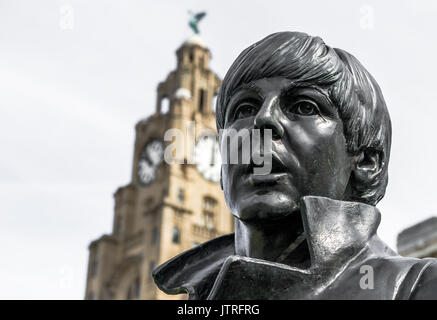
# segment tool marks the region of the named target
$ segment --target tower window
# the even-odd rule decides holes
[[[139,278],[138,276],[130,286],[129,286],[127,294],[127,299],[129,300],[134,299],[138,299],[140,296],[141,287],[141,283]]]
[[[164,114],[168,113],[170,109],[170,102],[169,98],[165,97],[163,97],[161,101],[161,113]]]
[[[121,228],[122,218],[119,216],[116,217],[115,229],[114,231],[115,235],[119,236],[121,233]]]
[[[155,227],[152,232],[152,244],[154,245],[158,243],[158,229],[159,228]]]
[[[208,197],[204,197],[203,202],[203,211],[204,225],[209,229],[214,229],[216,224],[217,212],[217,202],[214,198]]]
[[[178,199],[179,203],[184,203],[185,197],[184,193],[184,189],[180,188],[179,187],[178,194]]]
[[[189,61],[192,63],[194,60],[194,56],[193,52],[190,52],[189,57]]]
[[[205,97],[205,91],[204,89],[200,89],[199,92],[199,102],[198,109],[201,113],[202,112],[204,111]]]
[[[134,294],[136,298],[139,298],[140,296],[141,287],[141,283],[139,278],[136,278],[135,282],[134,283]]]
[[[168,194],[168,189],[166,188],[164,189],[163,189],[162,193],[162,197],[166,197]]]
[[[91,271],[91,276],[93,277],[97,276],[98,270],[98,261],[94,261],[92,264]]]
[[[180,229],[177,227],[173,227],[172,238],[172,242],[175,243],[180,243]]]

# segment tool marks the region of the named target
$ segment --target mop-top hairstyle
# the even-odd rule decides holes
[[[329,47],[325,44],[321,38],[298,32],[280,32],[272,34],[252,45],[243,51],[234,62],[228,71],[223,81],[218,95],[216,113],[217,130],[224,128],[226,110],[231,97],[241,85],[264,78],[284,77],[302,85],[314,85],[327,91],[332,102],[336,106],[339,115],[343,122],[344,131],[348,152],[352,155],[358,155],[365,150],[369,153],[379,153],[380,170],[369,181],[363,182],[359,179],[352,180],[353,195],[351,200],[375,205],[379,200],[383,198],[388,181],[388,166],[391,143],[391,123],[388,111],[381,91],[376,81],[355,57],[343,50]]]

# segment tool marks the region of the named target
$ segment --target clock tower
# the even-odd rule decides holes
[[[181,298],[166,295],[156,287],[150,274],[154,267],[182,252],[205,241],[233,231],[233,219],[226,207],[222,191],[219,186],[220,168],[220,157],[217,143],[213,102],[219,88],[221,81],[217,75],[209,69],[210,52],[198,35],[192,35],[176,52],[178,65],[158,87],[155,113],[146,119],[139,121],[136,126],[136,134],[131,181],[128,185],[118,188],[114,195],[115,201],[113,227],[112,233],[101,236],[90,244],[85,299],[168,299]]]

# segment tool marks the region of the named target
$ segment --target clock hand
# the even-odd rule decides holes
[[[144,159],[148,164],[148,165],[152,166],[154,165],[152,160],[149,154],[147,152],[144,158]]]

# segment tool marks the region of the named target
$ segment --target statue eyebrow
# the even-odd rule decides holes
[[[241,86],[240,85],[236,91],[242,90],[242,89],[254,91],[258,94],[263,97],[263,95],[261,89],[256,85],[254,81],[252,81],[248,83],[243,83]]]
[[[289,93],[293,90],[297,88],[300,88],[301,86],[295,82],[290,82],[292,83],[289,83],[283,87],[282,87],[280,91],[280,95],[283,96]]]
[[[296,83],[298,82],[293,82],[281,88],[281,95],[285,95],[297,89],[309,89],[317,91],[320,94],[330,103],[332,107],[335,107],[332,102],[328,94],[320,88],[318,86],[304,82]]]
[[[232,95],[233,95],[240,90],[249,90],[253,91],[258,94],[264,99],[264,95],[261,89],[256,85],[256,81],[251,81],[247,83],[244,83],[236,88]],[[300,86],[296,82],[292,82],[280,89],[282,95],[286,93],[294,88]]]

